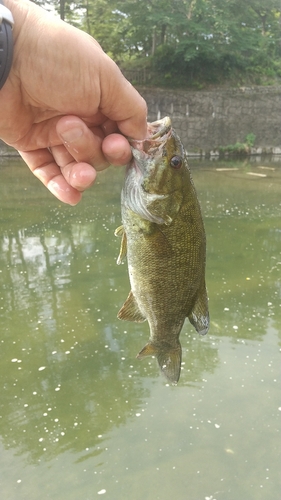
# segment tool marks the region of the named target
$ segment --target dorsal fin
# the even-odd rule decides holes
[[[131,290],[126,300],[117,315],[118,319],[130,321],[141,322],[145,321],[146,319],[141,312],[139,308],[132,292]]]

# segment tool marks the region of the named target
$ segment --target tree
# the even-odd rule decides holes
[[[213,81],[224,79],[234,74],[281,75],[280,0],[218,0],[129,0],[83,0],[76,2],[69,0],[50,0],[47,5],[52,9],[56,9],[66,21],[85,30],[97,39],[105,51],[119,63],[146,65],[159,73],[161,82],[173,79],[173,84],[198,80]],[[39,4],[47,6],[42,0],[36,0]]]

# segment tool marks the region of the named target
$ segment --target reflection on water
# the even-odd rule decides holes
[[[210,300],[211,328],[207,338],[199,338],[187,322],[181,335],[183,350],[182,376],[178,387],[168,387],[159,373],[155,359],[140,361],[134,358],[148,338],[149,326],[117,321],[116,315],[128,293],[129,285],[126,266],[116,266],[119,242],[113,237],[114,230],[120,223],[120,195],[123,173],[119,168],[100,174],[98,183],[76,208],[62,206],[14,159],[1,167],[0,206],[0,269],[1,359],[0,368],[1,396],[0,405],[1,467],[0,486],[5,498],[37,500],[44,487],[45,498],[60,499],[95,498],[98,493],[113,499],[167,499],[174,494],[180,499],[277,499],[279,490],[278,480],[280,447],[278,443],[278,392],[281,304],[281,163],[264,162],[192,162],[194,179],[202,205],[208,242],[207,281]]]

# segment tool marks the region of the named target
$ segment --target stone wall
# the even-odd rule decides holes
[[[148,117],[150,122],[167,115],[171,117],[174,127],[179,134],[189,154],[208,154],[221,146],[226,146],[240,142],[244,142],[247,135],[251,133],[256,135],[255,147],[251,152],[260,154],[263,152],[277,154],[281,154],[281,86],[275,87],[261,87],[218,89],[207,91],[197,91],[169,90],[142,87],[138,89],[148,103]],[[0,155],[11,154],[12,150],[4,146],[0,140]]]
[[[207,154],[221,146],[226,146],[240,142],[245,142],[246,135],[253,133],[256,137],[253,153],[259,153],[263,152],[281,154],[281,86],[276,87],[260,87],[219,89],[207,91],[192,91],[155,89],[142,87],[138,89],[147,102],[149,121],[153,121],[167,115],[171,117],[174,127],[179,134],[189,154],[196,153]]]

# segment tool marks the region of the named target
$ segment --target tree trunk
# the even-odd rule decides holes
[[[60,0],[60,17],[64,22],[65,16],[65,0]]]

